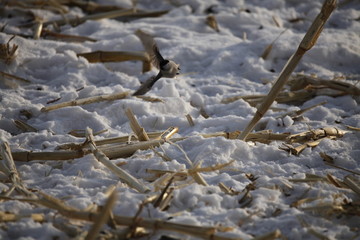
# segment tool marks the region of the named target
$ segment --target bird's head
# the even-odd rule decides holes
[[[164,66],[161,66],[161,70],[160,68],[163,77],[172,78],[173,78],[180,73],[180,68],[179,64],[178,64],[171,60],[164,60],[168,62],[162,65]]]

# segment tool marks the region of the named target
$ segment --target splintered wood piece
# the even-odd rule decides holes
[[[45,107],[41,108],[41,112],[46,112],[62,108],[71,106],[75,106],[89,104],[97,102],[106,101],[112,101],[120,99],[123,99],[127,97],[129,92],[121,92],[123,93],[108,94],[91,97],[80,99],[69,101],[57,104],[51,105],[53,106]]]
[[[131,109],[132,108],[127,108],[125,112],[130,122],[130,125],[133,131],[139,140],[140,141],[148,141],[150,140],[144,128],[141,127],[133,113]]]
[[[323,29],[326,22],[332,12],[336,7],[336,0],[326,0],[323,5],[321,11],[311,25],[296,51],[291,57],[287,63],[284,67],[277,80],[268,94],[260,106],[257,110],[254,116],[245,129],[239,136],[239,139],[246,140],[247,136],[253,129],[259,120],[263,117],[274,101],[276,97],[281,90],[295,68],[301,59],[304,54],[314,46]]]

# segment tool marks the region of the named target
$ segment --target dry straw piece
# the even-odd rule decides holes
[[[5,79],[6,78],[12,79],[25,83],[30,83],[32,82],[28,80],[14,75],[0,71],[0,73],[1,77]]]
[[[223,237],[216,234],[219,232],[226,232],[231,230],[231,228],[219,226],[215,227],[207,226],[197,226],[172,222],[164,220],[151,218],[141,217],[140,221],[136,221],[136,227],[142,227],[150,230],[157,231],[161,230],[174,232],[204,239],[225,240],[235,240],[240,238]],[[93,210],[79,210],[64,204],[61,200],[41,192],[37,192],[37,198],[13,198],[0,195],[0,199],[7,200],[15,200],[22,201],[44,206],[58,211],[58,213],[68,218],[94,222],[100,217],[100,213]],[[134,217],[115,215],[113,215],[112,218],[115,224],[129,227],[134,226]]]
[[[0,171],[6,175],[12,184],[12,186],[9,190],[4,193],[5,197],[11,195],[14,190],[26,196],[32,197],[35,195],[31,192],[24,186],[20,176],[16,168],[10,148],[7,142],[0,142],[0,154],[2,158],[2,160],[0,163]]]
[[[336,6],[336,0],[326,0],[323,5],[321,11],[311,25],[296,51],[292,56],[284,67],[278,78],[276,82],[256,112],[253,118],[249,123],[243,132],[239,135],[239,139],[246,140],[247,136],[253,129],[259,120],[264,116],[266,112],[274,101],[276,97],[281,90],[295,68],[301,59],[304,54],[314,46],[327,20],[332,12]]]
[[[75,106],[89,104],[97,102],[106,101],[111,101],[121,99],[123,99],[127,97],[129,92],[121,92],[123,93],[119,93],[102,95],[91,97],[75,100],[70,101],[52,105],[52,106],[47,107],[43,107],[41,110],[41,112],[46,112],[62,108],[71,106]]]
[[[30,125],[24,122],[25,121],[18,120],[14,120],[14,122],[15,126],[24,132],[37,132],[38,130]]]
[[[206,24],[216,31],[216,32],[220,32],[220,30],[216,19],[214,15],[209,15],[206,19]]]
[[[41,33],[41,36],[46,39],[57,40],[68,42],[86,42],[84,41],[96,42],[97,40],[93,38],[82,36],[65,34],[57,33],[49,30],[43,29]]]
[[[97,239],[97,237],[103,225],[107,222],[110,215],[112,209],[117,199],[116,192],[115,188],[113,188],[102,210],[99,214],[98,217],[91,228],[88,232],[87,237],[86,235],[85,240],[93,240]]]
[[[29,214],[23,215],[25,214],[17,214],[0,211],[0,222],[15,222],[20,220],[24,218],[29,218],[36,222],[44,222],[46,219],[44,215],[45,214],[36,214],[38,213]]]
[[[4,61],[6,64],[10,64],[15,58],[16,56],[16,52],[18,48],[18,45],[14,44],[13,44],[11,48],[10,43],[10,41],[14,39],[15,37],[15,35],[11,37],[6,44],[0,44],[0,59]]]
[[[109,11],[105,12],[97,13],[89,15],[82,17],[77,17],[69,19],[63,19],[52,21],[44,22],[43,24],[45,27],[49,25],[54,25],[52,24],[59,26],[67,24],[69,24],[73,26],[76,26],[81,24],[88,20],[100,20],[106,18],[113,18],[130,15],[134,13],[134,9],[121,9],[119,10]]]
[[[131,109],[132,108],[127,108],[125,112],[130,122],[130,124],[131,128],[137,137],[139,141],[146,141],[150,140],[144,128],[141,127],[133,113]]]
[[[142,193],[145,193],[150,191],[150,189],[143,184],[141,184],[138,180],[128,173],[117,166],[112,162],[110,160],[102,151],[98,149],[94,142],[94,141],[91,128],[87,128],[86,130],[86,134],[88,145],[96,158],[96,159],[107,167],[121,179],[131,187]]]
[[[112,62],[133,61],[142,61],[143,63],[143,67],[142,72],[146,72],[151,70],[151,66],[149,56],[146,52],[140,51],[94,51],[96,52],[82,53],[76,55],[79,57],[83,57],[87,59],[90,63],[105,62]]]

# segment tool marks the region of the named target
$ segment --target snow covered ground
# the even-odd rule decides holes
[[[112,19],[89,21],[75,27],[63,25],[60,33],[85,36],[98,40],[80,43],[16,37],[9,43],[19,45],[16,58],[9,64],[0,61],[0,70],[29,80],[31,84],[15,80],[19,87],[6,87],[0,79],[0,139],[9,143],[12,151],[54,151],[59,144],[84,142],[84,138],[78,138],[67,134],[73,130],[83,130],[89,126],[94,132],[108,130],[95,138],[100,139],[130,135],[132,131],[124,110],[130,107],[146,132],[163,131],[172,126],[178,127],[180,131],[174,137],[189,137],[177,143],[183,150],[168,142],[157,150],[167,155],[172,161],[165,161],[151,150],[137,151],[132,157],[115,159],[114,163],[125,163],[120,166],[151,189],[149,194],[140,193],[123,183],[91,154],[67,161],[47,161],[15,162],[26,187],[36,189],[62,200],[68,205],[80,209],[85,209],[91,204],[104,205],[107,198],[106,191],[112,185],[116,186],[118,199],[113,209],[114,215],[135,216],[142,201],[155,192],[150,180],[155,175],[147,170],[181,171],[191,168],[186,156],[195,164],[202,162],[201,167],[215,166],[235,160],[231,165],[219,170],[201,173],[208,186],[192,182],[192,177],[172,183],[175,189],[168,209],[162,211],[150,204],[144,206],[141,217],[200,226],[229,227],[226,232],[217,231],[216,236],[250,239],[279,229],[284,239],[317,239],[320,235],[329,239],[360,239],[360,222],[359,211],[345,212],[345,207],[359,202],[359,194],[346,187],[337,187],[328,181],[290,181],[315,175],[326,178],[327,174],[341,181],[348,175],[360,176],[325,164],[319,153],[323,152],[332,157],[335,165],[360,173],[360,132],[352,131],[335,140],[325,139],[316,148],[306,148],[298,157],[279,149],[283,142],[275,141],[268,144],[247,142],[220,137],[204,138],[200,134],[243,130],[257,110],[242,99],[228,104],[220,103],[224,98],[241,95],[267,94],[288,59],[294,52],[322,5],[322,1],[288,1],[180,0],[162,1],[139,0],[137,8],[148,11],[171,10],[161,17],[146,18],[125,22]],[[294,72],[357,84],[360,76],[360,3],[356,1],[344,1],[332,14],[315,46],[303,58]],[[284,111],[269,110],[254,130],[270,130],[275,133],[297,133],[324,127],[335,127],[346,131],[346,125],[360,128],[359,96],[345,95],[339,97],[317,96],[297,105],[275,103],[271,106]],[[180,64],[181,74],[175,79],[161,78],[146,95],[162,99],[162,102],[151,102],[130,96],[124,99],[63,108],[41,113],[40,108],[57,103],[94,96],[137,90],[141,82],[157,73],[155,69],[143,74],[141,62],[130,61],[119,63],[91,63],[75,54],[96,51],[143,51],[143,46],[134,32],[139,29],[153,35],[163,56]],[[46,221],[40,223],[26,217],[16,221],[0,223],[0,239],[70,239],[66,232],[56,227],[54,218],[63,218],[53,210],[18,200],[3,200],[0,204],[0,211],[22,215],[32,213],[44,213]],[[5,8],[0,25],[7,24],[0,36],[0,43],[6,43],[14,33],[32,35],[32,28],[17,28],[25,20],[25,16],[5,14],[12,8]],[[286,112],[304,108],[323,102],[327,103],[304,113],[301,121],[294,121],[289,117],[277,118]],[[162,236],[172,236],[177,239],[192,239],[187,235],[150,229],[151,235],[142,239],[158,239]],[[60,18],[59,14],[46,10],[32,9],[33,13],[47,21]],[[17,118],[39,130],[36,132],[23,132],[13,124]],[[220,33],[205,24],[209,10],[216,17]],[[131,1],[99,1],[99,4],[131,7]],[[260,57],[264,49],[287,29],[275,42],[269,55],[265,60]],[[91,223],[73,221],[74,225],[84,233],[90,229]],[[68,16],[84,16],[81,8],[69,8]],[[219,182],[239,193],[231,195],[221,190]],[[242,199],[248,187],[252,186],[247,205]],[[6,191],[11,184],[3,180],[0,184],[1,191]],[[191,114],[195,125],[189,126],[186,114]],[[202,107],[210,117],[206,119],[199,113]],[[104,232],[115,232],[108,226],[103,227]],[[329,206],[341,206],[336,211]],[[30,112],[31,116],[24,114],[24,110]],[[12,197],[22,197],[14,192]],[[46,103],[59,98],[58,102]]]

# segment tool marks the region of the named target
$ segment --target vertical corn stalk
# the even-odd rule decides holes
[[[248,135],[253,129],[258,121],[262,118],[271,105],[282,88],[301,59],[304,54],[314,46],[327,20],[332,12],[336,6],[336,0],[325,0],[323,5],[321,11],[311,25],[296,51],[287,62],[274,85],[255,114],[254,116],[247,126],[244,131],[242,131],[238,138],[245,141]]]

